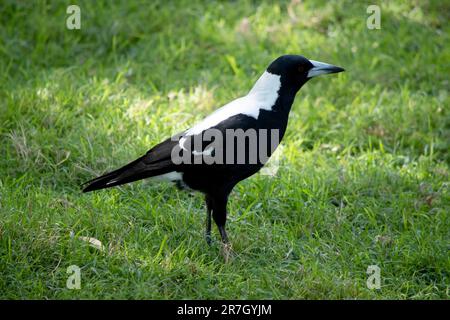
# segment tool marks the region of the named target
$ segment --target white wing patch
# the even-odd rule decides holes
[[[162,181],[171,181],[169,182],[181,181],[183,176],[182,177],[182,173],[174,171],[168,173],[156,176],[149,178],[152,179]]]
[[[192,154],[196,156],[201,155],[211,156],[211,155],[214,150],[214,148],[213,147],[210,147],[206,148],[203,152],[199,152],[194,150],[193,152],[192,150]]]
[[[280,76],[269,72],[265,71],[261,76],[247,95],[234,100],[220,108],[191,128],[185,132],[185,136],[196,135],[207,129],[212,127],[229,118],[239,114],[243,114],[258,119],[260,110],[272,110],[275,103],[278,98],[278,92],[281,86]],[[184,144],[187,138],[183,137],[179,141],[180,147],[185,150]]]

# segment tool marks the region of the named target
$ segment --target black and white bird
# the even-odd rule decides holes
[[[290,110],[297,92],[311,78],[321,75],[341,72],[345,69],[333,65],[308,59],[299,55],[283,55],[272,62],[256,82],[248,94],[225,105],[189,129],[156,145],[143,156],[121,168],[87,182],[83,192],[112,187],[147,178],[156,177],[175,182],[179,185],[204,193],[207,211],[206,228],[206,239],[209,245],[211,241],[211,215],[217,225],[223,244],[229,243],[225,227],[227,216],[227,205],[229,194],[237,183],[253,175],[263,167],[265,161],[260,154],[265,154],[269,157],[283,137],[286,130]],[[228,132],[244,134],[244,148],[228,143],[240,137],[228,136]],[[251,143],[248,133],[250,129],[256,132],[256,143]],[[217,161],[197,161],[193,158],[211,156]],[[258,132],[276,132],[276,135],[259,135]],[[180,154],[185,158],[183,162],[173,157]],[[222,134],[221,143],[218,143],[218,134]],[[239,159],[241,151],[244,150],[244,156]],[[256,160],[251,158],[251,154],[256,154]],[[205,138],[213,135],[215,139]],[[213,131],[214,135],[208,134]]]

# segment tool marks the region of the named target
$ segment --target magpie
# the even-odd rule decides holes
[[[211,245],[211,215],[216,224],[222,241],[226,246],[229,242],[225,227],[227,216],[227,204],[229,195],[236,184],[258,172],[264,165],[272,154],[283,137],[287,127],[289,113],[297,93],[302,86],[311,79],[322,74],[338,73],[345,70],[340,67],[309,59],[299,55],[283,55],[273,61],[259,78],[247,95],[234,100],[220,108],[189,129],[165,140],[148,151],[145,155],[122,167],[85,183],[83,193],[116,186],[147,178],[158,178],[174,182],[180,187],[202,192],[205,196],[207,214],[205,235],[207,243]],[[231,143],[242,137],[241,144]]]

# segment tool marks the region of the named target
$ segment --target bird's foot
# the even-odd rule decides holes
[[[208,245],[211,246],[212,242],[211,234],[206,233],[205,235],[205,239]]]
[[[228,243],[222,243],[222,254],[224,258],[225,263],[231,262],[231,261],[236,255],[232,248],[232,247],[231,243],[227,242]]]

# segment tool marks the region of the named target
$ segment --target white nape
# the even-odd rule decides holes
[[[229,118],[239,114],[243,114],[258,119],[260,110],[272,110],[275,103],[278,98],[278,92],[281,86],[281,76],[265,71],[256,82],[251,90],[246,96],[238,98],[218,109],[210,115],[188,130],[186,131],[185,136],[196,135],[207,129],[212,127]],[[183,136],[179,142],[180,147],[185,150],[184,143],[187,139]]]
[[[281,86],[280,76],[265,71],[257,81],[248,94],[233,101],[220,108],[207,117],[187,131],[185,135],[193,135],[198,134],[205,130],[214,126],[231,117],[239,114],[243,114],[257,119],[261,110],[271,110],[275,103],[278,97],[278,92]]]

